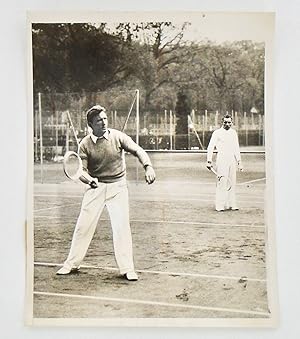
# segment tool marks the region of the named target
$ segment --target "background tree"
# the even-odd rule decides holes
[[[197,110],[217,110],[222,112],[234,110],[239,111],[249,111],[254,104],[263,112],[264,65],[264,46],[247,41],[242,42],[228,43],[220,45],[216,45],[211,43],[205,43],[197,45],[194,44],[188,47],[189,53],[186,57],[185,62],[177,69],[175,82],[190,90],[193,107]]]
[[[124,83],[133,71],[133,65],[127,61],[132,59],[131,54],[134,54],[134,48],[119,36],[110,35],[105,31],[105,24],[96,27],[90,24],[35,24],[33,27],[33,34],[34,92],[46,92],[52,95],[58,92],[69,92],[86,93],[89,95],[98,91],[102,91]]]
[[[176,140],[177,148],[182,149],[180,148],[187,149],[188,147],[188,116],[191,112],[191,103],[187,92],[183,90],[179,90],[177,94],[177,98],[175,110],[177,121],[176,128],[177,142]]]
[[[135,60],[136,71],[134,75],[139,81],[140,85],[144,91],[143,96],[144,109],[147,110],[155,109],[158,90],[163,87],[176,88],[173,77],[175,67],[184,61],[184,55],[186,52],[182,47],[184,44],[183,40],[184,32],[188,24],[187,22],[178,28],[170,22],[150,22],[148,23],[139,23],[135,24],[129,23],[122,23],[117,26],[117,32],[130,41],[137,39],[141,41],[139,49],[140,53]],[[167,92],[163,90],[160,94]]]
[[[143,115],[154,117],[166,110],[176,110],[179,96],[188,93],[188,103],[196,112],[205,110],[222,112],[229,111],[249,111],[254,105],[262,114],[264,109],[264,45],[248,41],[242,41],[218,44],[211,42],[203,42],[191,43],[184,39],[185,33],[188,23],[179,26],[169,22],[150,22],[146,23],[123,23],[113,26],[105,24],[33,24],[33,49],[34,93],[40,92],[48,93],[49,102],[43,104],[52,112],[70,108],[72,103],[77,100],[84,106],[97,101],[101,92],[113,97],[108,103],[118,103],[118,107],[128,107],[128,98],[123,100],[121,95],[116,98],[114,93],[129,92],[136,88],[140,89],[141,109]],[[187,132],[187,119],[178,117],[177,133]],[[60,97],[56,93],[69,93]]]

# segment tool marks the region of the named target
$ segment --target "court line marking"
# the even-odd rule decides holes
[[[130,197],[131,202],[132,201],[147,201],[151,202],[152,201],[161,201],[160,198],[164,198],[162,197],[164,196],[155,194],[156,195],[150,196],[149,195],[146,197],[141,194],[142,195],[134,194],[136,195]],[[190,201],[207,202],[211,203],[212,199],[191,198],[183,197],[178,198],[176,197],[172,197],[172,195],[168,196],[168,201]],[[84,196],[82,195],[65,195],[62,197],[67,198],[81,198]],[[46,195],[40,194],[42,195],[35,195],[35,197],[59,197],[56,195]],[[255,200],[256,201],[250,201],[250,203],[262,205],[264,202],[263,200],[259,201]],[[246,199],[240,199],[241,202],[249,202],[249,200],[245,198]],[[141,197],[146,199],[142,200],[140,199]],[[152,199],[154,198],[158,198],[159,199],[154,200]]]
[[[95,296],[91,296],[71,294],[61,293],[34,291],[33,294],[38,295],[47,296],[62,297],[83,299],[96,300],[115,302],[122,303],[130,303],[146,305],[160,306],[178,308],[193,309],[215,311],[220,312],[224,312],[246,314],[266,316],[270,316],[270,312],[263,312],[247,310],[241,310],[228,308],[214,307],[195,305],[184,305],[176,303],[159,302],[155,301],[123,298],[118,298]]]
[[[176,181],[168,180],[160,180],[155,182],[155,183],[163,186],[168,185],[175,185],[177,186],[182,185],[186,186],[187,185],[209,185],[207,186],[215,185],[215,181],[197,181],[199,180],[191,181],[184,181],[180,180]],[[59,185],[66,185],[72,187],[78,187],[82,185],[81,183],[76,184],[67,180],[68,181],[64,181],[57,183],[43,183],[35,182],[33,186],[40,187]],[[139,179],[138,181],[134,180],[127,179],[129,186],[142,186],[146,185],[144,179]],[[262,183],[257,186],[262,186],[266,184]],[[239,182],[236,184],[240,184]]]
[[[266,180],[266,177],[262,178],[251,180],[244,182],[239,183],[236,185],[243,185],[255,182]]]
[[[134,219],[130,219],[130,222],[150,223],[171,224],[176,224],[195,225],[216,226],[235,227],[239,227],[260,228],[266,228],[266,226],[262,224],[252,225],[254,224],[236,224],[234,225],[226,223],[217,223],[197,222],[180,221],[162,220],[152,220]],[[47,218],[54,219],[62,218],[61,216],[42,215],[38,215],[33,218]],[[75,221],[77,219],[77,215],[73,217],[63,217],[64,220],[65,219],[70,219]],[[106,218],[100,218],[99,221],[110,221],[110,219]]]
[[[214,196],[216,192],[212,191],[210,192],[196,193],[192,193],[188,192],[182,193],[182,189],[176,193],[172,192],[161,192],[161,190],[157,191],[153,190],[150,191],[152,192],[147,192],[147,196],[166,196],[170,197],[175,196],[189,196],[198,197],[205,196],[203,197],[210,196]],[[263,191],[260,193],[255,194],[250,192],[250,190],[247,190],[247,192],[237,192],[238,197],[247,197],[249,200],[249,196],[252,197],[261,197],[263,200]],[[42,193],[37,193],[33,196],[40,197],[58,197],[61,195],[56,194]],[[79,195],[78,192],[73,192],[76,194],[74,195],[70,194],[66,195],[65,194],[61,197],[81,197],[85,194],[82,191],[82,195]],[[138,196],[144,196],[144,194],[140,192],[134,192],[133,190],[129,190],[129,194],[134,194]],[[59,193],[63,193],[65,192],[61,192]],[[244,184],[242,183],[243,184],[238,184],[240,185]]]
[[[182,180],[174,181],[165,181],[161,180],[156,182],[163,186],[166,185],[185,185],[183,186],[190,185],[209,185],[207,186],[215,185],[216,182],[214,181],[194,181],[196,182],[190,181],[180,181]],[[137,181],[138,182],[131,180],[127,180],[128,184],[133,186],[140,185],[144,185],[145,183],[146,182],[142,179],[141,179]],[[256,185],[258,186],[262,186],[266,184],[262,183],[260,184]],[[237,182],[237,184],[240,184],[242,182]],[[260,178],[258,181],[261,180]],[[65,184],[67,184],[66,181]],[[253,179],[256,180],[258,179]],[[36,183],[39,184],[41,183]]]
[[[77,205],[79,205],[82,203],[72,203],[74,204],[64,205],[55,206],[39,209],[37,209],[33,211],[34,213],[37,212],[48,210],[59,208],[63,208]]]
[[[248,278],[244,276],[236,277],[238,276],[228,276],[216,275],[212,275],[193,273],[172,272],[168,271],[160,271],[148,270],[138,269],[140,270],[135,270],[140,273],[159,274],[163,275],[180,276],[184,276],[204,278],[213,279],[238,280],[242,279],[246,281],[259,282],[266,282],[266,280],[264,279],[252,278]],[[114,271],[119,271],[117,268],[100,266],[92,265],[81,265],[80,268],[98,269]],[[52,263],[38,262],[34,262],[34,265],[39,266],[45,266],[52,267],[63,266],[62,264]]]
[[[181,191],[177,193],[161,192],[162,191],[157,192],[153,191],[151,192],[147,192],[147,197],[153,197],[151,196],[160,197],[168,197],[173,198],[173,197],[177,198],[179,197],[183,199],[186,197],[214,197],[215,195],[215,191],[203,193],[195,193],[183,192]],[[261,198],[262,202],[264,198],[264,195],[262,191],[261,194],[254,194],[248,191],[249,192],[237,192],[238,198],[242,198],[242,200],[247,201],[249,201],[249,198]],[[129,191],[129,194],[134,194],[133,198],[138,197],[144,197],[145,195],[144,193],[138,192],[133,192]]]
[[[137,201],[160,201],[165,197],[157,195],[151,196],[147,195],[147,197],[144,196],[146,195],[140,194],[142,195],[135,194],[135,195],[130,197],[130,200]],[[206,202],[211,203],[213,200],[213,198],[211,199],[195,198],[181,197],[176,198],[178,197],[166,196],[168,197],[168,201],[191,201]],[[239,201],[245,203],[257,204],[261,205],[265,203],[263,200],[258,201],[257,199],[252,201],[248,201],[250,200],[246,198],[248,197],[244,197],[244,199],[240,199],[239,197]],[[143,198],[145,199],[140,199]],[[154,199],[157,198],[159,199]]]

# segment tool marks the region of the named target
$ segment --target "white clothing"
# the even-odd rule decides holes
[[[80,214],[77,221],[73,236],[72,243],[68,257],[63,266],[70,269],[79,267],[81,262],[85,256],[95,231],[99,219],[105,205],[106,206],[110,217],[113,234],[113,240],[115,257],[121,275],[134,270],[132,244],[132,240],[129,220],[128,193],[126,180],[125,178],[120,181],[109,183],[99,183],[97,189],[88,188],[84,195]]]
[[[110,217],[113,234],[113,242],[116,261],[121,274],[125,274],[134,270],[132,243],[131,233],[129,219],[129,213],[128,192],[126,180],[126,166],[125,162],[124,151],[127,151],[136,156],[144,167],[152,164],[146,152],[129,137],[124,133],[113,129],[109,129],[99,138],[92,133],[82,139],[79,149],[79,156],[82,158],[83,168],[87,170],[92,177],[97,178],[99,182],[97,188],[88,188],[84,195],[80,212],[73,235],[72,242],[69,254],[64,264],[66,270],[79,267],[85,256],[93,236],[99,219],[105,205],[106,206]]]
[[[217,181],[216,196],[216,210],[223,210],[229,208],[237,209],[236,198],[236,164],[241,161],[240,155],[238,137],[236,131],[231,128],[227,130],[222,127],[214,131],[211,137],[207,150],[207,161],[212,161],[213,153],[214,149],[217,148],[216,167],[216,171],[221,179]],[[228,177],[231,182],[232,188],[227,192],[226,186]]]
[[[105,138],[107,141],[109,137],[109,133],[108,130],[106,130],[102,137],[99,137],[95,136],[92,132],[90,135],[91,138],[94,143],[95,145],[97,141],[97,140],[103,138]]]

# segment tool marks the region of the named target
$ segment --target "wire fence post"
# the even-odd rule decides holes
[[[39,161],[38,160],[38,113],[35,109],[34,113],[35,115],[34,123],[35,121],[35,140],[34,138],[35,142],[35,162]]]
[[[218,113],[219,115],[218,111],[218,109],[215,114],[215,128],[217,128],[218,124]]]
[[[191,148],[190,141],[190,120],[189,122],[190,118],[189,120],[189,115],[187,116],[187,120],[188,132],[187,130],[188,136],[188,150],[192,149]]]
[[[38,96],[38,103],[39,117],[39,121],[40,139],[40,167],[41,179],[41,183],[43,183],[43,141],[42,124],[42,115],[41,98],[41,94],[39,91]]]
[[[57,160],[58,156],[58,128],[59,123],[58,110],[56,110],[56,121],[55,136],[55,157]]]
[[[261,125],[262,127],[261,118],[261,114],[259,114],[258,127],[258,145],[260,146],[262,145],[261,138]]]
[[[66,152],[70,151],[69,150],[69,125],[67,122],[66,127]]]
[[[158,140],[159,126],[158,119],[158,115],[156,112],[156,134],[155,132],[156,138],[156,150],[158,150]]]
[[[173,143],[172,136],[173,132],[172,123],[172,110],[170,110],[169,113],[169,121],[170,119],[169,127],[170,143],[170,150],[174,149],[173,148]]]
[[[174,136],[173,148],[176,149],[176,126],[177,122],[176,113],[174,113],[173,116]],[[171,112],[172,114],[172,111]]]
[[[262,136],[263,140],[262,141],[262,145],[265,146],[265,119],[264,117],[266,116],[263,116],[262,123]]]
[[[139,130],[140,124],[139,113],[139,91],[140,90],[136,89],[136,143],[139,144]],[[139,174],[139,170],[138,161],[136,158],[136,183],[137,185]]]
[[[236,110],[235,113],[235,122],[234,123],[237,130],[239,129],[238,113]]]
[[[73,122],[71,118],[69,110],[67,110],[67,112],[68,120],[71,126],[74,136],[74,137],[76,141],[77,146],[79,145],[79,141],[77,135],[77,133],[74,127]]]
[[[205,145],[205,117],[206,116],[202,115],[202,137],[203,145]]]
[[[247,114],[248,113],[244,112],[244,121],[245,137],[245,145],[248,146],[248,133],[247,118]]]
[[[136,89],[136,143],[139,144],[139,126],[140,122],[139,115],[139,91],[140,90]]]
[[[117,128],[117,110],[114,110],[114,128]]]
[[[167,111],[165,108],[164,113],[164,118],[163,127],[164,131],[167,131]]]

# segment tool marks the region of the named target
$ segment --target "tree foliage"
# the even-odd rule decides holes
[[[124,41],[118,36],[111,35],[105,32],[105,24],[98,27],[88,24],[35,24],[33,27],[33,50],[34,72],[34,85],[35,91],[62,92],[84,92],[102,91],[124,82],[128,77],[132,70],[132,64],[128,63],[131,58],[132,46]]]
[[[141,107],[145,113],[169,108],[181,112],[179,102],[188,101],[187,107],[197,110],[248,111],[254,106],[263,114],[264,108],[264,45],[250,41],[245,41],[217,44],[211,42],[199,43],[189,43],[183,39],[188,23],[176,27],[172,22],[148,22],[146,23],[121,23],[112,28],[103,23],[98,25],[77,23],[53,24],[34,24],[32,28],[33,52],[34,92],[47,92],[53,95],[58,92],[73,92],[88,96],[95,92],[119,88],[134,89],[139,87],[142,101]]]
[[[177,94],[177,98],[175,110],[176,116],[178,123],[176,127],[176,133],[179,134],[187,134],[188,132],[188,116],[191,112],[192,109],[190,100],[187,92],[180,90]]]
[[[181,83],[181,87],[189,88],[193,93],[193,104],[195,108],[199,110],[203,109],[225,111],[249,111],[252,106],[256,106],[261,111],[263,111],[264,68],[264,46],[246,41],[240,42],[220,45],[216,45],[209,43],[198,46],[191,46],[187,57],[187,61],[177,73],[177,83]]]
[[[188,24],[186,23],[179,27],[177,27],[170,22],[150,22],[146,23],[120,23],[115,30],[128,41],[133,41],[142,36],[142,44],[138,47],[139,51],[136,61],[136,71],[134,75],[139,81],[144,91],[144,109],[155,109],[157,96],[156,95],[162,87],[174,87],[173,78],[173,69],[182,62],[185,52],[180,47],[183,43],[182,41],[185,30]]]

